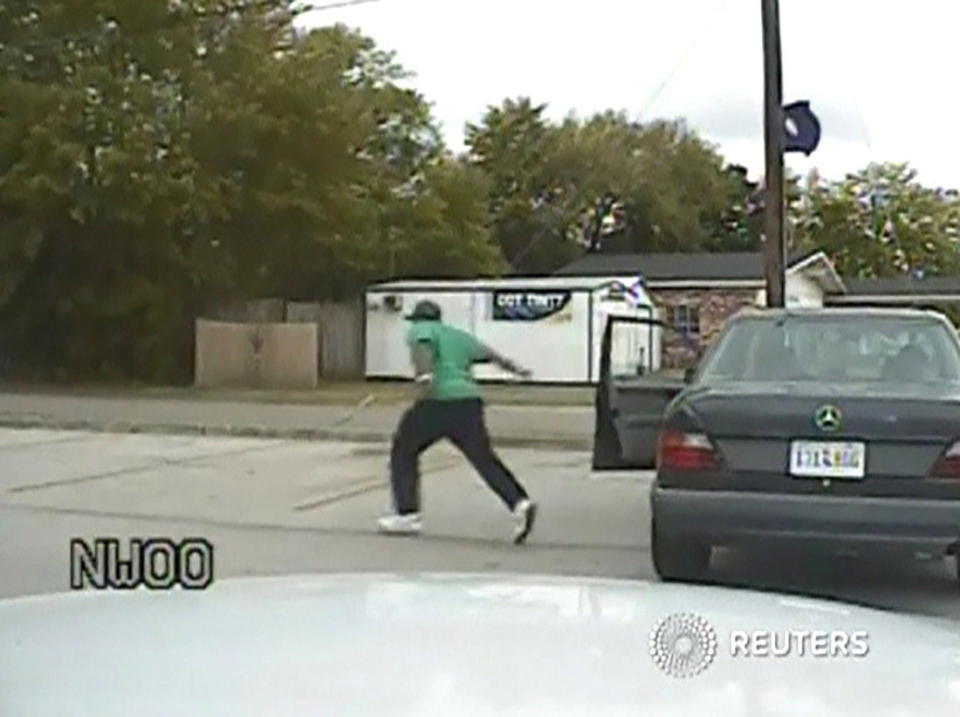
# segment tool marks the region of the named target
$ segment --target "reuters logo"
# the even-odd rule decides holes
[[[717,636],[713,628],[707,620],[697,615],[689,613],[675,613],[662,618],[654,627],[650,636],[650,653],[653,660],[666,674],[678,678],[686,678],[695,676],[707,669],[716,657],[718,646]]]

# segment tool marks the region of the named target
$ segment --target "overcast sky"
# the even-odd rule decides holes
[[[549,117],[560,119],[571,110],[582,116],[609,108],[626,110],[633,118],[685,117],[731,161],[746,165],[757,178],[763,166],[762,117],[763,86],[760,0],[381,0],[367,4],[313,13],[303,18],[306,25],[345,23],[372,37],[382,48],[395,50],[400,64],[417,75],[412,83],[430,102],[450,147],[461,150],[464,124],[479,119],[487,106],[521,94],[548,105]],[[873,161],[910,161],[927,184],[960,187],[960,154],[947,131],[957,119],[958,97],[960,3],[955,0],[781,0],[785,102],[808,98],[823,123],[823,141],[814,156],[788,155],[787,165],[802,174],[815,166],[827,177],[838,178]]]

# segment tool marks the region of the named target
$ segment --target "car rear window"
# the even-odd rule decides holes
[[[738,320],[730,325],[700,372],[701,379],[722,380],[863,382],[921,383],[960,382],[960,350],[955,333],[938,320],[860,315],[841,316],[812,316],[762,317]]]

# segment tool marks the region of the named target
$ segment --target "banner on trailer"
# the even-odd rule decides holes
[[[556,315],[570,305],[572,292],[568,290],[495,290],[493,294],[493,319],[503,321],[537,321]]]

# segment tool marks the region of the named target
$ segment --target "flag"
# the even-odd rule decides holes
[[[821,135],[821,126],[819,120],[810,108],[810,101],[797,101],[783,107],[784,117],[784,152],[802,152],[808,156],[816,149],[819,144]]]
[[[611,285],[611,293],[626,295],[634,305],[640,305],[644,304],[644,300],[642,291],[643,283],[643,277],[638,277],[633,283],[628,285],[619,281],[614,281]]]

